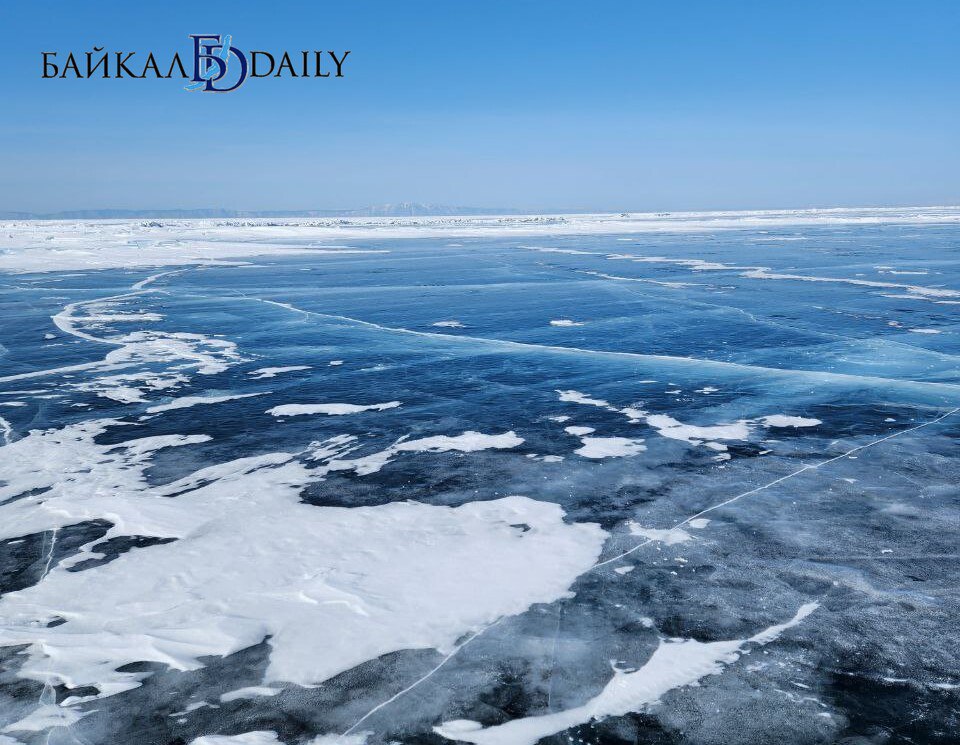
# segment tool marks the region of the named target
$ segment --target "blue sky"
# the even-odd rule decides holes
[[[270,209],[346,208],[396,201],[551,209],[659,210],[960,203],[960,2],[914,2],[498,2],[178,2],[159,3],[6,2],[0,9],[0,95],[0,210],[50,211],[90,208],[193,208]],[[189,33],[232,33],[235,45],[246,50],[351,49],[343,79],[257,79],[230,94],[187,93],[177,80],[42,80],[41,51],[82,54],[96,45],[167,59],[176,51],[189,60]]]

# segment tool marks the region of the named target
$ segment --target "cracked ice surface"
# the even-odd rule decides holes
[[[9,223],[0,241],[0,743],[383,745],[396,742],[561,743],[950,742],[958,704],[957,433],[960,277],[956,268],[957,212],[933,209],[358,221],[222,221]]]

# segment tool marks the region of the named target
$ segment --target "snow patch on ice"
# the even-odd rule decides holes
[[[335,734],[321,735],[314,738],[304,745],[366,745],[371,733],[364,732],[361,733],[345,735]]]
[[[53,704],[41,704],[28,715],[4,728],[2,732],[40,732],[55,727],[68,727],[90,712],[82,713],[70,707]]]
[[[816,426],[823,423],[820,419],[783,415],[770,415],[762,418],[761,420],[764,425],[771,427],[788,427],[799,428]]]
[[[581,440],[581,447],[575,450],[575,454],[586,458],[599,459],[614,457],[627,457],[635,455],[646,450],[643,439],[639,439],[619,437],[599,437],[583,436]]]
[[[726,667],[752,651],[750,645],[762,646],[772,642],[788,629],[800,623],[818,607],[818,603],[809,603],[802,606],[790,621],[772,626],[747,639],[703,643],[692,639],[662,640],[648,661],[639,669],[631,672],[615,668],[611,679],[600,693],[580,706],[562,711],[517,719],[487,728],[476,722],[465,720],[455,720],[435,727],[434,731],[447,739],[484,745],[532,745],[545,738],[573,727],[606,717],[619,716],[641,711],[658,703],[665,694],[674,689],[697,685],[703,678],[721,673]]]
[[[558,390],[559,400],[563,402],[570,402],[585,405],[589,405],[601,408],[610,408],[609,402],[601,399],[596,399],[575,390]]]
[[[254,379],[259,379],[272,378],[282,373],[305,370],[311,369],[310,366],[300,365],[294,366],[270,367],[264,367],[246,373]]]
[[[725,424],[702,426],[692,425],[683,423],[667,415],[659,414],[646,415],[646,423],[657,430],[658,434],[669,439],[680,440],[695,445],[703,444],[708,441],[727,440],[746,440],[749,436],[750,430],[747,422],[741,421]]]
[[[525,441],[512,431],[496,435],[485,434],[473,431],[468,431],[456,436],[439,435],[412,440],[402,438],[386,449],[358,458],[347,460],[331,460],[329,468],[335,471],[353,471],[360,476],[372,474],[380,470],[402,452],[426,452],[437,453],[453,451],[462,452],[474,452],[489,449],[510,449],[520,445]]]
[[[692,540],[693,536],[681,528],[660,529],[654,528],[646,528],[636,523],[630,522],[629,528],[632,535],[643,537],[649,539],[650,541],[662,543],[669,546]]]
[[[668,415],[651,413],[636,405],[620,408],[603,399],[599,399],[575,390],[557,390],[560,401],[596,407],[625,416],[633,424],[644,423],[655,430],[659,436],[718,451],[723,455],[727,449],[726,441],[748,441],[754,427],[810,427],[823,423],[817,419],[783,415],[771,415],[755,419],[744,419],[733,422],[709,425],[695,425],[682,422]]]
[[[238,394],[232,394],[216,396],[188,396],[175,398],[166,403],[152,406],[146,409],[147,413],[154,414],[178,409],[189,408],[200,405],[211,405],[233,400],[248,398],[267,394],[270,392],[258,392],[260,393]]]
[[[205,655],[226,655],[268,639],[272,651],[264,682],[315,684],[378,656],[402,649],[451,649],[464,634],[540,603],[564,598],[573,580],[595,563],[606,535],[596,524],[566,523],[560,506],[517,496],[450,508],[411,502],[352,508],[310,506],[300,501],[300,490],[335,471],[359,466],[330,458],[355,441],[347,436],[316,450],[314,460],[303,462],[287,452],[271,453],[212,465],[162,486],[148,487],[144,474],[157,450],[208,441],[205,435],[163,435],[99,445],[95,437],[122,424],[107,419],[33,433],[8,445],[0,470],[0,538],[15,538],[92,520],[109,521],[108,533],[52,567],[36,585],[0,597],[0,646],[28,645],[20,675],[52,685],[95,686],[104,697],[138,686],[146,673],[117,671],[137,661],[160,662],[180,671],[199,668]],[[395,443],[389,453],[462,451],[515,446],[523,441],[512,432],[496,435],[467,432]],[[171,537],[171,542],[128,551],[107,563],[76,572],[67,569],[96,554],[95,543],[123,536]],[[67,622],[47,626],[56,617]]]
[[[275,731],[258,730],[236,735],[208,735],[199,737],[192,740],[189,745],[284,745]]]
[[[400,407],[402,402],[396,401],[366,405],[342,403],[307,404],[287,404],[274,407],[265,412],[275,417],[282,417],[317,414],[335,416],[372,411],[382,411]]]
[[[263,697],[270,697],[278,695],[282,690],[279,688],[273,688],[265,686],[249,686],[224,693],[218,699],[223,703],[241,699]]]

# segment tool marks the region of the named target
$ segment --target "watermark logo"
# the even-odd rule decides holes
[[[344,77],[344,64],[351,51],[315,50],[272,52],[261,50],[244,51],[233,45],[233,36],[228,34],[190,34],[192,65],[184,65],[179,51],[169,56],[131,52],[109,52],[98,46],[78,56],[71,52],[58,60],[58,52],[42,52],[42,75],[43,79],[92,78],[113,79],[178,78],[188,82],[182,87],[189,92],[204,92],[225,93],[237,90],[250,78],[266,79],[283,77],[321,79]]]
[[[197,34],[189,36],[193,41],[194,61],[192,82],[184,88],[188,91],[201,91],[223,93],[233,91],[240,87],[246,79],[248,66],[246,57],[243,52],[231,45],[232,36],[226,35],[221,43],[221,35],[214,35]],[[238,72],[232,85],[225,87],[216,87],[217,83],[227,78],[231,56],[237,60]]]

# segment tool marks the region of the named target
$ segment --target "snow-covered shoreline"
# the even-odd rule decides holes
[[[296,218],[218,219],[14,220],[0,221],[0,270],[19,273],[175,265],[226,263],[266,255],[371,253],[385,249],[356,246],[350,242],[429,237],[445,239],[664,233],[689,233],[746,229],[754,230],[854,225],[948,225],[960,223],[960,206],[921,207],[598,214],[384,218]]]

